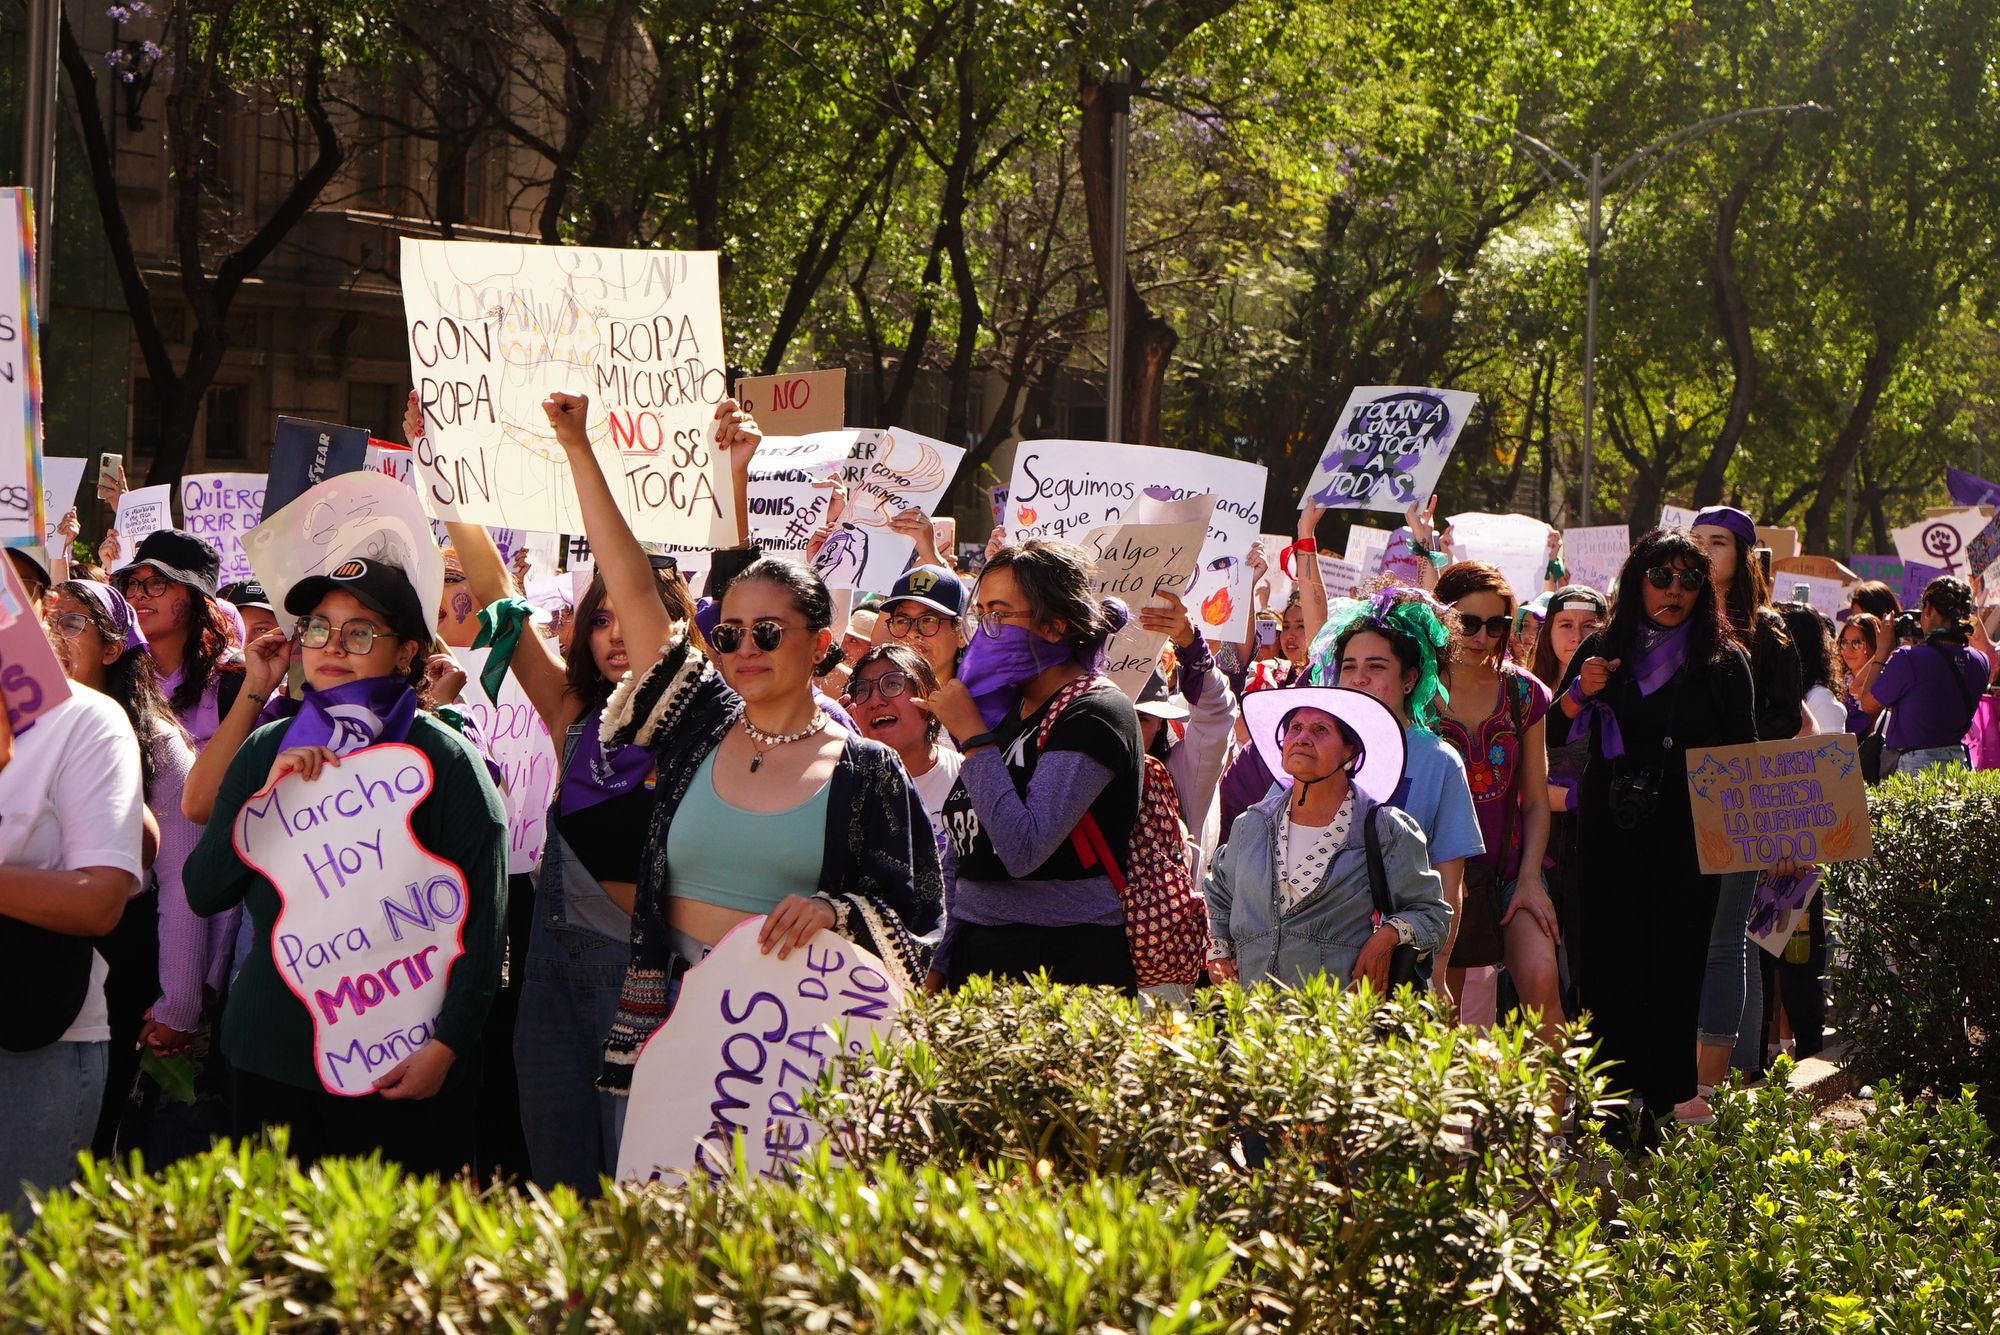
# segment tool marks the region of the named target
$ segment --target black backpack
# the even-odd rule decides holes
[[[64,935],[0,914],[0,1048],[12,1052],[31,1052],[56,1042],[83,1010],[92,969],[93,942],[89,938]]]

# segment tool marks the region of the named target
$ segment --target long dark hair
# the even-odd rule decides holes
[[[806,622],[809,633],[813,634],[832,629],[832,600],[829,590],[819,575],[807,565],[781,557],[762,557],[752,563],[730,582],[731,589],[744,582],[758,580],[774,584],[783,589]],[[840,637],[836,634],[827,652],[811,671],[815,678],[823,676],[840,665],[845,659]]]
[[[599,670],[589,647],[589,627],[602,606],[607,593],[601,571],[596,571],[574,610],[571,648],[565,663],[566,694],[582,702],[587,709],[595,709],[607,702],[616,685]],[[655,569],[655,583],[662,605],[674,620],[692,626],[694,609],[685,584],[676,570]],[[577,640],[578,633],[583,637],[580,645]]]
[[[1803,688],[1823,687],[1833,690],[1836,659],[1833,623],[1821,612],[1807,604],[1785,600],[1774,605],[1784,622],[1799,663]]]
[[[1711,561],[1706,551],[1684,530],[1657,528],[1645,534],[1632,549],[1619,575],[1618,592],[1609,625],[1603,633],[1602,657],[1621,658],[1633,650],[1644,610],[1646,572],[1657,566],[1676,567],[1699,571],[1703,578],[1688,619],[1691,628],[1686,657],[1688,664],[1709,664],[1737,642],[1713,583]]]
[[[183,585],[189,597],[189,616],[181,679],[170,698],[171,707],[177,715],[185,716],[197,707],[212,681],[222,672],[243,673],[242,664],[225,661],[232,650],[229,622],[215,601],[194,587]]]
[[[145,646],[126,648],[105,670],[103,692],[122,707],[138,740],[144,791],[149,801],[158,769],[152,741],[163,732],[179,733],[186,740],[186,732],[159,686],[154,664]],[[95,633],[107,644],[122,644],[126,633],[115,625],[95,598],[84,589],[81,581],[70,580],[56,586],[54,591],[67,596],[77,603]]]
[[[1518,606],[1514,592],[1501,571],[1489,563],[1469,560],[1456,562],[1441,571],[1433,594],[1439,602],[1449,607],[1465,597],[1478,593],[1491,593],[1500,597],[1506,602],[1510,628],[1499,637],[1489,655],[1496,671],[1504,661],[1512,636],[1512,622]]]
[[[1038,624],[1063,621],[1074,660],[1087,666],[1095,664],[1109,639],[1129,620],[1129,611],[1116,599],[1099,600],[1090,588],[1095,563],[1082,547],[1058,540],[1032,539],[1020,544],[1004,547],[991,556],[981,571],[981,578],[998,569],[1010,569]]]
[[[1761,561],[1757,559],[1755,547],[1733,532],[1730,537],[1736,548],[1736,565],[1730,582],[1725,608],[1726,618],[1747,643],[1754,630],[1758,610],[1771,605],[1771,589]]]
[[[1553,689],[1559,684],[1568,664],[1557,664],[1551,631],[1554,620],[1560,611],[1576,610],[1563,606],[1567,601],[1593,601],[1601,629],[1608,616],[1602,594],[1590,586],[1570,585],[1559,589],[1549,597],[1548,608],[1532,657],[1531,671],[1535,677]]]

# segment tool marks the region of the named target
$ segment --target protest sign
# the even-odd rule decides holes
[[[933,543],[938,553],[942,556],[950,555],[955,552],[957,545],[957,534],[956,519],[952,517],[944,517],[932,519],[932,533]]]
[[[1803,602],[1818,611],[1834,616],[1843,613],[1848,605],[1846,586],[1840,582],[1797,572],[1787,572],[1773,576],[1774,598]]]
[[[1532,601],[1542,593],[1549,561],[1548,538],[1553,530],[1544,522],[1525,515],[1470,512],[1449,517],[1454,559],[1485,561],[1499,568],[1513,590],[1517,603]]]
[[[737,382],[736,397],[744,410],[752,414],[765,436],[791,436],[838,430],[846,425],[844,395],[847,371],[839,368],[768,376],[744,377]]]
[[[698,1174],[715,1181],[732,1174],[738,1144],[751,1176],[779,1178],[824,1136],[824,1128],[801,1113],[799,1102],[835,1056],[868,1054],[873,1038],[891,1036],[905,997],[881,961],[833,932],[822,931],[785,959],[759,951],[757,937],[765,918],[760,915],[734,927],[704,960],[683,976],[673,1012],[642,1048],[633,1073],[617,1171],[619,1182],[665,1181],[676,1185]]]
[[[39,330],[35,302],[36,243],[30,192],[23,188],[0,188],[0,545],[32,545],[42,542],[48,522],[44,514],[42,463],[41,380],[38,353]]]
[[[1345,559],[1356,566],[1365,581],[1381,576],[1393,535],[1390,531],[1366,526],[1357,523],[1350,528],[1347,539]]]
[[[1760,872],[1753,894],[1746,932],[1747,937],[1773,957],[1782,956],[1822,880],[1822,869],[1815,865],[1800,868],[1796,875],[1783,876],[1770,872]]]
[[[391,477],[414,489],[414,456],[412,450],[371,440],[365,449],[363,466],[366,470],[379,472]]]
[[[376,559],[402,566],[426,609],[442,607],[444,560],[413,491],[386,474],[366,469],[335,476],[298,497],[251,530],[242,540],[252,567],[276,607],[282,607],[291,587],[307,576],[322,573],[352,556]]]
[[[430,1040],[451,968],[459,957],[468,890],[461,868],[421,847],[410,829],[411,814],[435,786],[430,759],[413,745],[389,743],[353,751],[310,783],[294,772],[244,803],[232,829],[236,855],[270,881],[281,903],[271,934],[271,954],[279,976],[312,1017],[315,1072],[328,1093],[345,1096],[369,1095],[373,1083]]]
[[[367,461],[370,437],[366,429],[282,416],[277,423],[265,489],[265,500],[260,519],[276,513],[305,491],[332,477],[362,469]]]
[[[1995,515],[1968,542],[1966,552],[1968,569],[1982,574],[2000,558],[2000,515]]]
[[[1292,543],[1293,539],[1284,535],[1264,533],[1257,538],[1263,546],[1268,569],[1266,577],[1268,581],[1270,605],[1277,608],[1283,608],[1288,601],[1294,586],[1293,578],[1285,568],[1286,563],[1279,558]]]
[[[1771,550],[1773,561],[1797,557],[1801,551],[1799,536],[1795,528],[1756,525],[1757,545]]]
[[[1803,555],[1774,559],[1773,564],[1773,584],[1777,583],[1781,575],[1798,574],[1831,581],[1844,586],[1858,582],[1861,577],[1852,569],[1831,557],[1814,555],[1808,556]]]
[[[1866,789],[1860,768],[1857,739],[1844,733],[1688,751],[1685,757],[1698,856],[1702,873],[1712,874],[1768,867],[1784,859],[1821,863],[1866,859],[1872,852]]]
[[[541,406],[557,391],[590,397],[585,430],[622,512],[640,539],[713,546],[737,541],[737,516],[726,456],[715,447],[714,409],[726,390],[716,254],[406,239],[402,239],[402,281],[413,378],[424,413],[424,433],[415,441],[417,490],[427,509],[441,519],[577,533],[583,526],[567,459]]]
[[[1364,596],[1365,581],[1358,566],[1346,559],[1322,554],[1318,558],[1323,590],[1330,602],[1342,599],[1358,599]]]
[[[1563,529],[1563,557],[1569,572],[1567,582],[1586,586],[1608,593],[1614,591],[1630,549],[1630,531],[1625,524]]]
[[[1901,607],[1907,610],[1919,609],[1923,595],[1931,580],[1944,576],[1947,572],[1938,568],[1914,562],[1906,562],[1902,568],[1902,579],[1897,591],[1898,601]]]
[[[1894,589],[1901,587],[1904,575],[1904,562],[1896,555],[1858,554],[1850,557],[1847,563],[1861,580],[1882,582]]]
[[[127,490],[119,499],[115,524],[123,540],[122,552],[128,562],[140,543],[153,532],[173,527],[171,496],[173,489],[168,483]]]
[[[82,479],[89,461],[84,458],[61,456],[47,456],[43,462],[44,533],[43,544],[53,555],[63,553],[67,545],[57,536],[56,529],[69,510],[75,507]]]
[[[1243,562],[1259,533],[1267,474],[1262,465],[1205,453],[1093,441],[1027,440],[1017,446],[1008,490],[1007,527],[1010,542],[1039,537],[1075,541],[1082,533],[1117,521],[1143,494],[1167,501],[1209,493],[1216,501],[1194,586],[1188,598],[1192,618],[1203,634],[1215,640],[1240,642],[1248,635],[1249,587],[1240,577]]]
[[[1699,512],[1695,510],[1672,505],[1663,506],[1660,527],[1664,529],[1691,529]]]
[[[1966,579],[1974,571],[1968,560],[1968,547],[1986,526],[1987,519],[1978,507],[1964,507],[1893,530],[1891,534],[1899,555],[1906,564],[1920,563],[1944,573]]]
[[[243,535],[258,523],[263,512],[266,477],[247,473],[214,473],[185,476],[181,484],[181,507],[185,529],[213,543],[221,553],[219,583],[227,584],[252,577],[252,569],[242,543]]]
[[[1433,493],[1438,477],[1477,400],[1477,395],[1462,391],[1406,386],[1363,386],[1351,392],[1301,500],[1300,509],[1308,500],[1328,508],[1356,508],[1401,514],[1411,502],[1421,503]]]
[[[1154,670],[1167,636],[1142,628],[1137,614],[1160,591],[1183,597],[1192,583],[1214,505],[1214,497],[1199,496],[1170,501],[1143,498],[1126,512],[1130,520],[1092,530],[1080,544],[1095,558],[1093,591],[1098,598],[1114,597],[1123,601],[1132,614],[1132,620],[1110,640],[1102,672],[1135,700]]]
[[[9,723],[17,735],[70,696],[70,683],[43,629],[39,608],[30,598],[11,559],[0,558],[0,697],[4,697]]]
[[[458,648],[451,650],[468,677],[457,704],[472,720],[487,745],[489,756],[504,772],[503,797],[509,816],[509,873],[529,873],[539,864],[546,835],[546,817],[557,776],[557,754],[551,733],[511,671],[504,676],[497,699],[488,696],[480,679],[490,650]]]

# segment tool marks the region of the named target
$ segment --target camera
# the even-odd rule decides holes
[[[1609,786],[1609,802],[1612,821],[1621,830],[1630,831],[1638,829],[1652,816],[1658,804],[1660,771],[1656,768],[1614,777]]]
[[[1897,614],[1892,623],[1894,637],[1899,645],[1907,643],[1921,643],[1925,637],[1918,612],[1906,610]]]

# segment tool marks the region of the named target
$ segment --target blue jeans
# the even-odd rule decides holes
[[[1967,749],[1961,744],[1909,750],[1900,753],[1895,773],[1901,774],[1915,774],[1929,768],[1949,765],[1966,766],[1970,763]]]
[[[567,1184],[587,1199],[599,1194],[601,1178],[615,1173],[623,1100],[596,1088],[603,1061],[603,1045],[613,1022],[630,955],[629,942],[560,922],[538,904],[526,960],[514,1045],[523,1127],[533,1181],[545,1189]]]
[[[18,1226],[25,1229],[29,1219],[24,1188],[32,1187],[43,1192],[68,1185],[75,1178],[79,1153],[89,1148],[101,1108],[106,1083],[110,1043],[104,1041],[58,1042],[24,1054],[0,1050],[0,1151],[0,1199],[13,1213]]]
[[[1702,1045],[1732,1047],[1743,1030],[1750,943],[1745,933],[1758,873],[1753,870],[1728,873],[1719,876],[1719,894],[1709,942],[1699,1010],[1697,1039]]]

